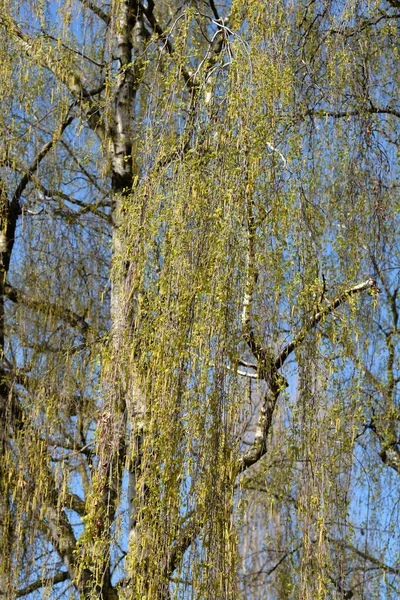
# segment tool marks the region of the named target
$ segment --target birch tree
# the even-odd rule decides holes
[[[0,506],[1,540],[0,593],[4,598],[199,599],[397,598],[399,594],[398,507],[400,461],[398,387],[400,381],[398,335],[399,244],[398,163],[399,1],[358,2],[258,0],[168,2],[116,0],[106,3],[78,0],[2,2],[0,11],[0,86],[3,111],[0,118],[0,413],[1,417]]]

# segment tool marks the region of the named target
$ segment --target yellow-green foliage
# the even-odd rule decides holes
[[[299,599],[396,597],[398,591],[396,495],[400,470],[389,456],[399,455],[397,390],[399,381],[397,310],[398,262],[397,138],[398,56],[397,2],[324,2],[240,0],[225,3],[112,1],[111,5],[72,1],[0,3],[0,96],[5,109],[0,116],[1,239],[7,237],[7,252],[1,248],[0,414],[4,423],[1,451],[0,524],[7,548],[0,566],[0,595],[56,597],[59,583],[64,597],[114,599]],[[383,291],[379,302],[372,283],[360,293],[346,292],[374,275]],[[296,341],[285,365],[276,360],[290,340]],[[251,466],[243,460],[249,450],[263,448]],[[9,234],[13,205],[18,214],[16,236]],[[394,494],[384,496],[387,482]],[[393,577],[382,584],[381,574]]]

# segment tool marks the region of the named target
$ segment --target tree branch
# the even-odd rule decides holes
[[[146,17],[154,33],[158,35],[161,40],[164,41],[166,49],[172,58],[175,54],[175,49],[170,40],[167,33],[163,29],[158,22],[154,15],[154,2],[148,2],[146,7],[140,1],[140,6],[143,13]],[[189,89],[195,88],[195,82],[194,82],[192,74],[187,71],[182,65],[181,68],[181,72],[185,82]]]
[[[57,44],[70,52],[75,54],[80,57],[90,62],[99,68],[103,68],[105,65],[98,62],[83,52],[75,49],[62,42],[57,38],[42,30],[42,35],[48,39],[58,43]],[[96,89],[95,91],[100,90],[96,93],[99,93],[105,89],[105,84]],[[87,92],[88,96],[95,95],[93,92]]]
[[[214,1],[215,0],[209,0],[210,6],[216,20],[219,21],[220,19],[220,17]]]
[[[46,587],[49,585],[55,585],[66,581],[70,579],[70,574],[66,571],[67,572],[60,572],[53,576],[48,576],[42,577],[34,582],[16,592],[16,599],[27,595],[41,588]]]
[[[243,453],[238,462],[237,471],[238,475],[260,460],[267,453],[267,438],[272,425],[273,416],[276,405],[281,392],[288,385],[284,377],[278,371],[271,371],[266,380],[267,384],[267,388],[262,401],[260,411],[257,428],[253,442],[249,448]]]
[[[371,290],[371,291],[379,294],[380,290],[374,278],[370,278],[364,282],[351,287],[346,290],[330,303],[329,305],[318,311],[288,345],[284,348],[276,359],[274,365],[276,369],[280,369],[283,365],[290,354],[301,345],[308,333],[309,333],[324,319],[352,296],[367,290]]]
[[[54,135],[50,141],[43,145],[33,160],[30,166],[21,179],[15,191],[11,201],[11,205],[18,204],[27,186],[30,182],[38,167],[41,162],[48,153],[55,145],[59,141],[67,127],[71,124],[75,117],[75,116],[67,114],[67,116],[63,121],[58,132]]]
[[[247,183],[245,195],[246,204],[247,242],[246,269],[245,291],[243,301],[241,320],[244,339],[257,360],[258,368],[260,368],[260,362],[263,356],[261,345],[257,343],[251,323],[251,311],[258,275],[255,263],[256,223],[253,209],[254,207],[249,183]]]
[[[166,568],[166,573],[169,577],[178,567],[183,558],[186,551],[200,532],[201,528],[196,515],[194,511],[189,517],[188,521],[182,529],[181,528],[180,534],[171,551]]]
[[[108,26],[110,24],[111,20],[110,16],[106,14],[103,10],[94,3],[89,0],[79,0],[80,2],[97,16]]]
[[[13,302],[17,304],[23,304],[28,307],[45,313],[53,315],[67,323],[73,327],[78,329],[84,335],[88,334],[89,325],[85,319],[70,309],[59,306],[53,303],[45,302],[33,299],[23,292],[7,283],[5,283],[4,290],[6,297]]]
[[[111,215],[101,211],[100,208],[111,208],[111,203],[107,200],[98,201],[94,200],[93,203],[88,203],[68,195],[60,190],[49,190],[44,186],[35,178],[34,182],[41,192],[39,199],[44,202],[47,201],[52,201],[57,203],[57,208],[52,209],[54,214],[60,214],[68,218],[78,218],[82,215],[90,213],[108,222],[111,222]],[[31,215],[41,214],[43,209],[35,213],[27,209],[27,213]],[[65,202],[67,202],[80,208],[75,210],[66,205]]]
[[[83,578],[88,574],[81,574],[77,568],[76,551],[76,538],[72,527],[63,509],[58,507],[59,501],[59,494],[54,479],[53,474],[47,466],[45,459],[43,461],[43,453],[39,450],[36,465],[29,468],[28,473],[31,483],[32,488],[36,487],[36,475],[35,468],[40,468],[44,479],[38,495],[38,503],[32,508],[33,512],[37,517],[41,527],[44,529],[55,550],[58,554],[66,567],[70,578],[76,585],[78,582],[78,577]],[[19,419],[14,419],[14,423],[18,429],[26,428],[28,422],[20,403],[18,403],[19,411]],[[33,435],[35,436],[34,430],[32,430]]]
[[[96,189],[104,195],[108,195],[109,191],[102,188],[99,184],[99,182],[93,174],[91,174],[79,158],[75,155],[74,151],[70,146],[65,140],[61,139],[60,142],[67,151],[80,170],[84,173],[85,176]],[[111,207],[111,202],[110,205]]]
[[[261,406],[258,424],[253,443],[239,459],[237,468],[238,475],[260,460],[267,453],[267,438],[272,425],[274,411],[281,392],[288,385],[286,380],[279,372],[289,355],[300,346],[308,334],[324,319],[353,295],[368,290],[378,293],[380,291],[374,279],[370,278],[366,281],[351,287],[343,292],[326,307],[317,312],[304,327],[282,351],[276,358],[269,356],[271,351],[257,348],[260,372],[260,376],[265,380],[267,387]]]
[[[379,441],[381,448],[379,455],[383,463],[390,467],[400,475],[400,451],[398,445],[398,438],[392,433],[392,440],[388,441],[378,428],[374,418],[372,418],[369,424],[365,425],[364,432],[368,429],[372,431],[375,434]]]
[[[393,444],[387,445],[383,444],[383,448],[379,454],[380,458],[381,458],[382,462],[390,467],[400,475],[400,451],[397,444]]]
[[[335,539],[328,537],[329,542],[343,547],[350,551],[359,556],[363,559],[375,565],[381,569],[386,573],[392,574],[400,577],[400,568],[393,567],[387,564],[366,552],[360,550],[351,544],[347,542]]]
[[[308,110],[306,114],[311,116],[322,117],[345,118],[353,116],[361,116],[365,114],[376,114],[378,115],[383,114],[392,115],[400,118],[400,110],[393,108],[389,106],[383,107],[367,106],[360,109],[355,109],[340,111],[320,110],[316,110],[312,109]]]
[[[15,42],[37,63],[51,71],[67,88],[80,107],[90,128],[95,132],[101,141],[105,141],[106,134],[100,113],[99,105],[93,99],[83,85],[78,72],[71,67],[64,64],[60,55],[55,52],[53,45],[46,42],[44,36],[38,36],[32,40],[27,34],[23,33],[17,23],[7,15],[2,15],[0,18],[0,23]]]
[[[64,495],[64,504],[65,508],[72,510],[80,516],[86,516],[86,505],[85,501],[75,494],[67,491]]]
[[[0,260],[3,273],[7,273],[8,271],[15,238],[15,234],[18,218],[21,213],[20,199],[22,195],[37,169],[40,163],[61,137],[68,126],[75,118],[68,114],[50,141],[43,145],[33,160],[30,166],[22,177],[9,203],[4,187],[0,192],[1,197],[2,225],[2,230],[0,234],[1,241],[0,246]]]

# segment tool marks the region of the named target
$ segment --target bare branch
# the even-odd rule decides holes
[[[83,85],[78,72],[69,65],[65,65],[62,60],[62,56],[56,52],[52,44],[48,43],[42,35],[32,39],[22,31],[16,22],[7,15],[0,15],[0,24],[20,47],[36,62],[51,71],[68,89],[80,107],[85,118],[89,126],[98,136],[101,141],[105,140],[106,134],[100,113],[99,105],[93,99]]]
[[[104,194],[106,193],[104,189],[100,186],[98,181],[95,176],[88,171],[88,170],[75,154],[73,150],[70,146],[65,140],[61,140],[61,143],[67,151],[73,160],[91,183],[97,189]]]
[[[368,553],[364,551],[360,550],[351,544],[347,542],[335,539],[328,537],[329,542],[343,547],[347,549],[360,557],[365,560],[375,565],[386,573],[392,574],[400,577],[400,568],[393,567],[387,564]]]
[[[247,362],[243,360],[239,360],[238,363],[239,366],[244,366],[242,367],[250,368],[256,370],[258,369],[258,366],[256,364],[250,363]]]
[[[41,148],[33,160],[30,166],[22,177],[14,193],[10,202],[7,197],[3,186],[0,186],[1,204],[2,202],[3,217],[6,226],[1,234],[2,239],[0,255],[0,260],[3,273],[7,273],[9,268],[12,251],[14,246],[15,234],[18,218],[21,213],[20,199],[24,191],[34,175],[40,163],[61,137],[68,126],[75,118],[67,113],[66,117],[52,139]]]
[[[359,109],[341,110],[343,111],[317,110],[311,109],[305,114],[312,116],[320,117],[345,118],[355,116],[361,116],[367,114],[388,115],[392,115],[400,118],[400,110],[394,108],[390,106],[382,107],[376,107],[372,105],[370,106],[366,106]]]
[[[220,19],[220,17],[218,11],[214,2],[214,0],[210,0],[210,6],[214,15],[215,18],[218,22]]]
[[[237,369],[236,372],[239,376],[248,377],[246,378],[255,379],[259,379],[259,377],[257,373],[251,373]],[[230,367],[227,368],[230,369]]]
[[[41,588],[55,585],[66,581],[70,579],[70,574],[66,571],[67,572],[60,572],[53,576],[48,576],[42,577],[34,582],[23,588],[22,588],[16,592],[16,599],[27,595]]]
[[[110,16],[106,14],[103,10],[90,0],[80,0],[81,3],[90,10],[103,21],[107,26],[110,24],[111,20]]]
[[[59,39],[42,30],[42,35],[48,39],[57,42],[60,46],[86,60],[90,62],[99,68],[103,68],[105,64],[102,64],[90,57],[82,51],[73,48],[64,43],[61,43]],[[102,90],[106,88],[104,84],[100,89]],[[93,93],[88,92],[88,97],[90,97]]]
[[[19,304],[23,304],[28,307],[48,314],[52,314],[56,317],[64,321],[73,327],[78,329],[83,335],[87,334],[89,329],[89,325],[84,318],[70,309],[51,303],[33,299],[23,292],[7,283],[5,283],[4,290],[6,297],[13,302]]]
[[[57,133],[55,133],[50,141],[43,145],[33,160],[30,166],[23,176],[15,191],[11,201],[11,205],[18,204],[21,197],[27,186],[31,180],[42,160],[61,138],[67,127],[71,124],[75,117],[76,116],[67,114],[67,116],[62,123]]]
[[[281,564],[290,556],[297,552],[301,547],[302,546],[298,546],[288,552],[284,553],[284,555],[267,571],[266,576],[268,577],[277,569],[278,569]]]
[[[43,186],[40,182],[35,180],[35,184],[42,192],[39,197],[41,201],[52,200],[57,202],[58,206],[65,208],[67,217],[78,217],[90,212],[100,218],[110,222],[110,216],[98,209],[103,208],[111,208],[109,200],[95,201],[92,203],[88,203],[68,195],[60,190],[49,190]],[[68,207],[66,207],[65,202],[78,206],[80,210],[73,210]],[[33,212],[28,209],[28,214],[34,215],[41,214],[43,209],[37,212]],[[58,208],[59,214],[63,214],[62,209]],[[55,209],[54,214],[57,214],[57,209]]]

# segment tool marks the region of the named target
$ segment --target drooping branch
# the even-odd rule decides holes
[[[82,594],[82,597],[87,597],[88,592],[96,590],[100,595],[103,590],[108,591],[103,595],[98,596],[105,599],[117,597],[111,583],[109,570],[105,569],[102,579],[101,584],[97,585],[93,571],[81,565],[77,551],[77,540],[72,526],[64,509],[69,507],[81,516],[87,515],[86,504],[76,494],[66,493],[63,497],[63,502],[60,506],[60,492],[57,486],[52,472],[47,465],[46,456],[39,451],[37,462],[29,469],[28,473],[32,488],[36,487],[37,473],[32,469],[39,469],[41,473],[41,483],[36,504],[31,508],[37,516],[42,528],[66,567],[69,577],[78,591]],[[20,407],[21,417],[16,426],[26,428],[27,417],[23,415],[23,411]],[[41,447],[41,442],[35,431],[30,431]]]
[[[53,135],[52,139],[43,145],[34,158],[31,164],[21,179],[15,191],[11,201],[11,205],[18,204],[27,186],[30,182],[38,167],[44,158],[60,139],[67,128],[72,122],[76,116],[69,114],[71,109],[69,109],[57,132]]]
[[[211,40],[205,55],[194,72],[186,69],[183,65],[179,64],[179,72],[182,76],[190,93],[187,111],[187,117],[185,127],[178,137],[176,142],[172,148],[166,152],[164,150],[157,159],[153,167],[153,174],[155,174],[162,168],[168,165],[176,158],[180,158],[190,150],[192,136],[195,129],[198,100],[200,96],[199,92],[202,88],[202,84],[207,82],[208,78],[215,68],[215,65],[223,49],[227,35],[231,33],[225,25],[229,20],[229,15],[222,23],[221,19],[218,24],[218,28]],[[148,6],[141,5],[144,14],[148,20],[153,30],[165,44],[165,48],[173,59],[176,52],[167,33],[162,29],[153,14],[154,2],[147,2]]]
[[[205,56],[194,73],[188,70],[182,65],[178,66],[188,89],[194,92],[198,91],[200,82],[197,76],[203,66],[205,75],[205,80],[210,70],[214,65],[223,48],[225,39],[225,33],[226,27],[222,25],[230,20],[228,16],[223,23],[218,15],[218,12],[213,1],[211,1],[210,6],[218,23],[218,28],[211,40]],[[169,54],[173,59],[176,54],[175,49],[168,35],[159,24],[154,14],[154,2],[148,2],[146,7],[141,1],[140,5],[144,15],[145,15],[153,31],[164,43]]]
[[[23,427],[23,412],[16,395],[6,380],[6,373],[4,368],[5,360],[5,310],[4,312],[6,279],[14,246],[17,222],[21,212],[20,199],[41,162],[61,136],[73,119],[68,110],[67,115],[53,138],[42,147],[34,158],[30,166],[21,179],[10,201],[4,183],[0,179],[0,380],[0,414],[3,425],[0,441],[0,464],[4,462],[4,454],[8,445],[8,437],[10,428],[17,429]],[[1,499],[0,504],[0,511],[2,515],[7,509]],[[72,528],[68,529],[68,523],[66,523],[66,538],[73,533]],[[5,496],[6,491],[1,483],[0,496]],[[57,530],[57,525],[55,522],[52,531],[54,535]],[[2,475],[2,482],[7,479]],[[66,546],[72,547],[72,542]],[[69,558],[64,562],[71,562]],[[48,523],[52,521],[49,516]]]
[[[168,52],[171,57],[174,57],[176,54],[175,49],[167,33],[163,29],[160,25],[156,18],[154,14],[154,2],[147,2],[147,6],[140,2],[141,9],[143,13],[146,17],[154,33],[163,41]],[[183,66],[179,66],[184,80],[189,89],[191,89],[195,86],[193,78],[191,74]]]
[[[37,472],[32,469],[39,469],[43,478],[41,483],[45,484],[39,488],[39,492],[36,504],[32,508],[53,546],[63,562],[72,581],[78,582],[78,570],[76,562],[76,538],[72,527],[63,509],[59,505],[59,496],[52,472],[47,467],[46,462],[40,452],[39,452],[34,466],[29,467],[28,461],[28,473],[31,483],[28,484],[34,489],[36,486]],[[26,428],[28,420],[19,402],[15,399],[15,403],[18,408],[18,419],[16,415],[13,421],[13,426],[18,429]],[[35,433],[32,429],[33,436],[36,437]]]

